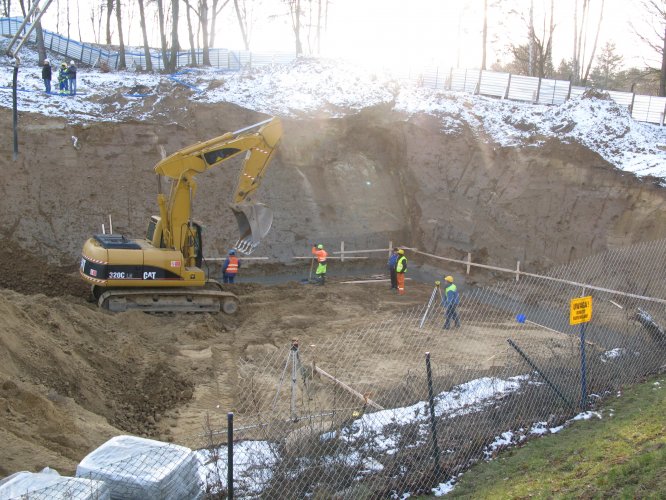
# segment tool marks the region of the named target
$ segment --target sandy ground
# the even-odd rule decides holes
[[[433,288],[429,284],[407,281],[407,294],[399,297],[390,291],[387,283],[347,284],[341,277],[322,288],[294,281],[275,285],[238,284],[233,288],[243,303],[238,315],[150,315],[138,312],[110,315],[86,300],[86,289],[69,269],[46,269],[24,252],[14,268],[15,281],[5,268],[3,286],[22,291],[0,290],[0,308],[3,321],[0,339],[0,431],[4,444],[0,452],[0,473],[6,475],[18,470],[36,470],[47,465],[67,474],[73,471],[78,460],[115,434],[131,433],[194,446],[201,444],[207,418],[222,420],[228,411],[241,411],[247,398],[247,369],[266,376],[262,398],[273,398],[280,370],[294,338],[300,342],[304,364],[316,359],[321,368],[343,376],[358,390],[379,397],[405,376],[405,366],[417,366],[427,350],[437,362],[450,368],[475,365],[489,368],[503,364],[506,332],[501,324],[469,324],[445,334],[440,328],[394,332],[389,328],[368,330],[368,326],[392,321],[415,306],[427,303]],[[17,260],[7,245],[3,261]],[[30,293],[25,284],[44,291],[49,295]],[[320,405],[330,405],[322,388]],[[534,331],[534,338],[542,340],[545,333]]]

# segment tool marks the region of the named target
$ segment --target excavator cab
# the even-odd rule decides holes
[[[230,205],[230,207],[236,218],[239,230],[239,238],[234,247],[240,252],[246,255],[250,255],[270,230],[273,219],[273,214],[272,210],[263,204],[259,203],[254,204],[242,203]]]

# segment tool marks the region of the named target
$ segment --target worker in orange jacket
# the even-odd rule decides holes
[[[232,284],[235,282],[235,278],[239,270],[241,265],[240,261],[236,255],[235,248],[228,251],[228,256],[225,260],[222,266],[223,278],[223,283],[227,283]]]
[[[327,257],[328,255],[324,248],[323,244],[317,244],[312,247],[312,254],[316,257],[318,264],[316,271],[316,277],[318,285],[324,285],[326,276],[327,268]]]

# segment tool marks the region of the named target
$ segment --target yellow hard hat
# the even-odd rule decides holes
[[[324,248],[323,244],[318,244],[317,247],[317,249],[322,249]]]
[[[398,254],[402,255],[404,254],[404,250],[402,249],[398,249]]]
[[[449,275],[445,277],[444,280],[448,282],[452,283],[454,282],[454,278],[451,276]]]

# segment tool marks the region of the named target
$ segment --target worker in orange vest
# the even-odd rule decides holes
[[[234,248],[228,251],[228,256],[225,260],[222,266],[223,282],[226,283],[232,284],[235,282],[235,278],[241,266],[240,260],[236,256],[236,252]]]
[[[404,254],[404,249],[398,249],[398,259],[396,265],[396,271],[398,294],[403,296],[405,293],[405,274],[404,274],[407,270],[407,259]]]
[[[326,276],[327,268],[327,253],[324,249],[323,244],[317,244],[312,247],[312,254],[316,257],[318,264],[316,271],[316,277],[318,285],[324,285]]]

